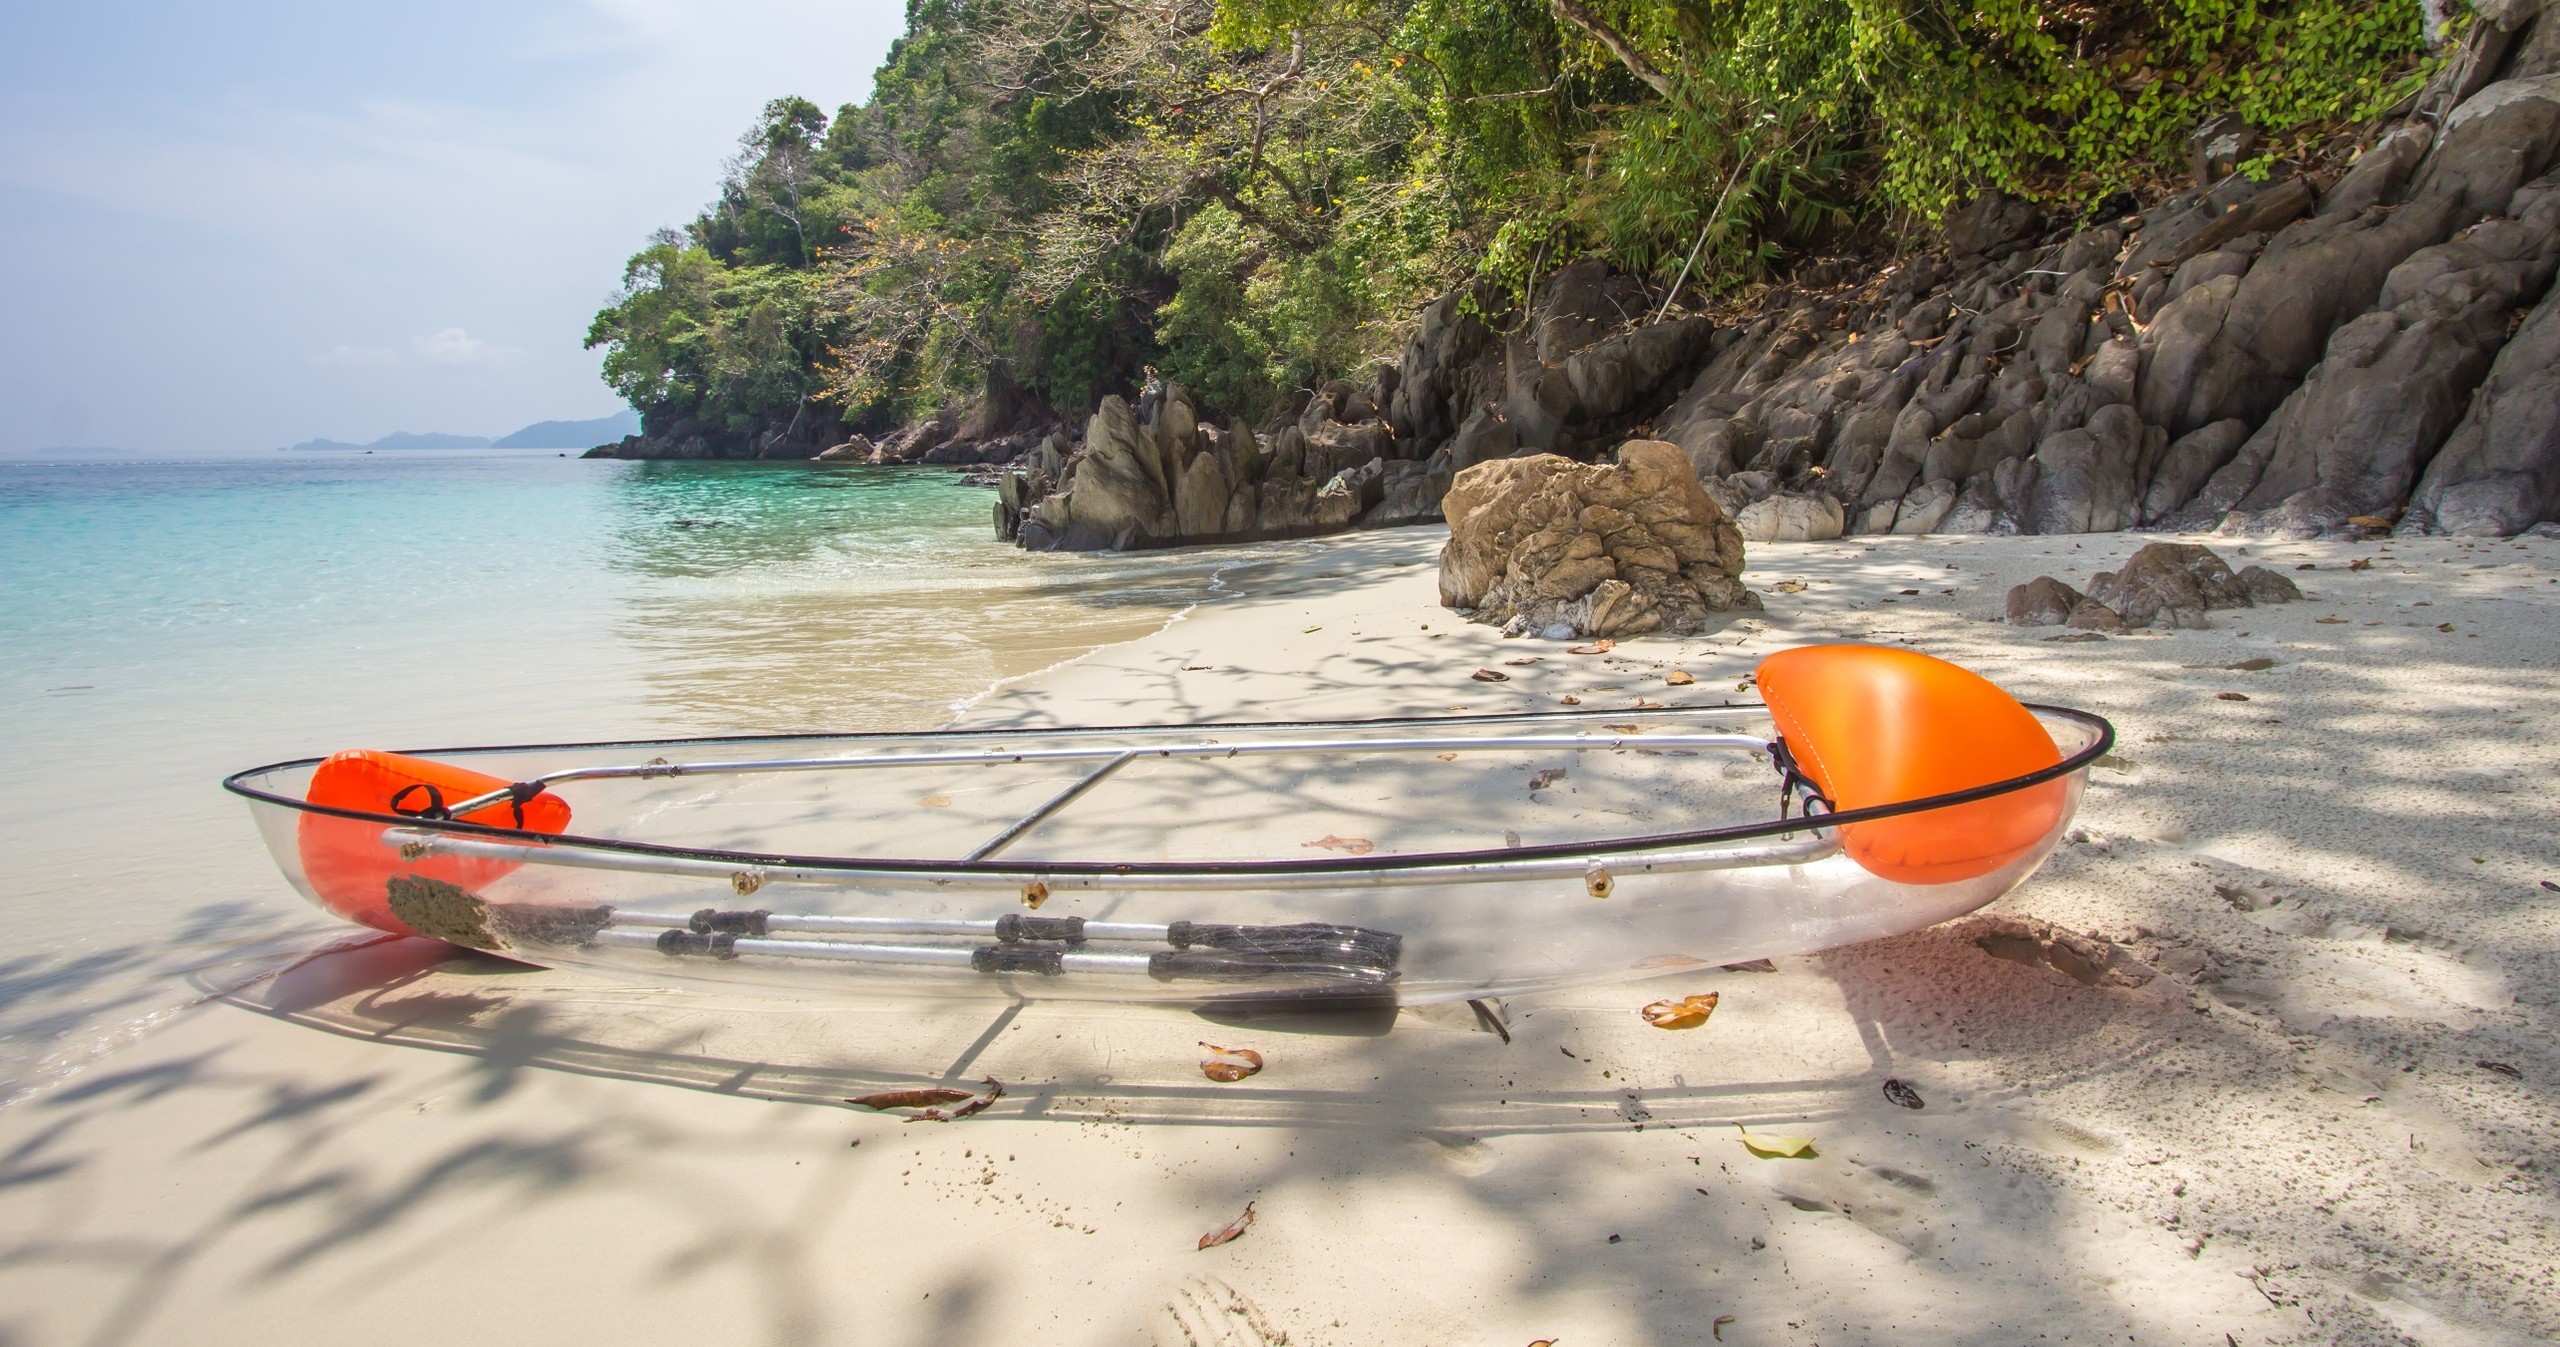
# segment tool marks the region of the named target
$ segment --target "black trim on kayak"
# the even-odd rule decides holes
[[[1695,831],[1601,841],[1356,859],[1334,858],[1218,862],[960,861],[763,854],[561,834],[322,806],[247,785],[245,778],[318,765],[324,758],[295,759],[242,770],[224,779],[223,788],[244,798],[314,814],[464,836],[760,868],[891,872],[919,876],[1231,876],[1375,873],[1503,862],[1608,856],[1759,839],[1875,821],[1990,799],[2058,780],[2088,767],[2111,750],[2116,739],[2112,723],[2094,713],[2037,703],[2021,703],[2030,712],[2063,718],[2097,730],[2093,744],[2041,770],[1960,791],[1854,810]],[[1759,712],[1766,706],[1753,703],[1713,707],[1667,707],[1652,711],[1596,710],[1459,717],[1402,717],[1347,721],[1229,722],[1202,725],[1021,728],[963,732],[977,738],[1088,736],[1535,722],[1643,715]],[[613,748],[670,748],[764,742],[939,740],[953,732],[879,732],[784,734],[398,750],[411,756]]]

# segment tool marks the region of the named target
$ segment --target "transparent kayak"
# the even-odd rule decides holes
[[[1347,722],[756,737],[344,754],[259,767],[232,776],[285,875],[311,901],[362,924],[623,980],[741,984],[799,993],[923,993],[1191,1002],[1338,997],[1444,1002],[1651,976],[1826,948],[1918,929],[1980,908],[2026,879],[2056,844],[2112,731],[2099,717],[2058,707],[1994,706],[2028,757],[2004,767],[1966,716],[1814,680],[1787,687],[1814,715],[1793,714],[1763,665],[1766,704]],[[1879,799],[1851,755],[1882,759],[1903,798]]]

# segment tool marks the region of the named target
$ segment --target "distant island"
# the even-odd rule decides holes
[[[627,408],[610,416],[587,420],[549,420],[537,422],[500,438],[431,432],[394,432],[368,443],[354,443],[318,438],[287,446],[287,451],[339,451],[521,448],[583,449],[639,432],[639,416]]]

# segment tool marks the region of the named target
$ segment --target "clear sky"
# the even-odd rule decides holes
[[[501,435],[537,419],[602,417],[618,407],[582,342],[590,318],[652,229],[686,220],[713,196],[721,164],[766,99],[796,93],[829,108],[861,98],[904,17],[897,0],[445,0],[441,4],[252,0],[210,6],[170,0],[0,0],[0,453],[55,446],[243,450],[321,437],[363,442],[395,430]]]

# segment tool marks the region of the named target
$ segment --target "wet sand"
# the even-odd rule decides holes
[[[1186,1343],[1701,1342],[1799,1344],[2012,1341],[2528,1343],[2560,1334],[2553,1171],[2560,1166],[2560,894],[2551,781],[2560,750],[2560,547],[2549,543],[2252,546],[2311,595],[2288,607],[2214,614],[2213,629],[2066,643],[1996,622],[2005,587],[2040,572],[2086,578],[2143,539],[1884,540],[1754,548],[1750,578],[1770,607],[1695,639],[1635,641],[1587,658],[1460,623],[1434,603],[1434,529],[1302,544],[1232,578],[1242,595],[977,700],[965,724],[1265,719],[1730,698],[1759,657],[1813,640],[1905,641],[1980,669],[2021,696],[2105,713],[2123,736],[2067,843],[2035,879],[1982,915],[1906,937],[1742,971],[1510,1001],[1507,1042],[1463,1009],[1226,1023],[1167,1009],[965,1001],[812,1005],[613,987],[395,941],[340,953],[237,992],[201,973],[209,1002],[0,1117],[0,1334],[27,1342],[1039,1340]],[[991,1077],[1007,1097],[967,1121],[911,1124],[837,1102],[853,1094]],[[1655,1031],[1634,1010],[1660,994],[1710,990],[1724,1001],[1703,1028]],[[1202,1078],[1200,1040],[1259,1049],[1269,1068],[1231,1086]],[[1809,1158],[1757,1159],[1731,1125],[1814,1139]],[[2108,961],[2093,981],[2038,953],[2059,928]],[[1467,675],[1523,651],[1545,657],[1497,685]],[[1258,1220],[1232,1244],[1195,1248],[1251,1201]],[[1888,1077],[1919,1091],[1919,1111],[1886,1099]]]

